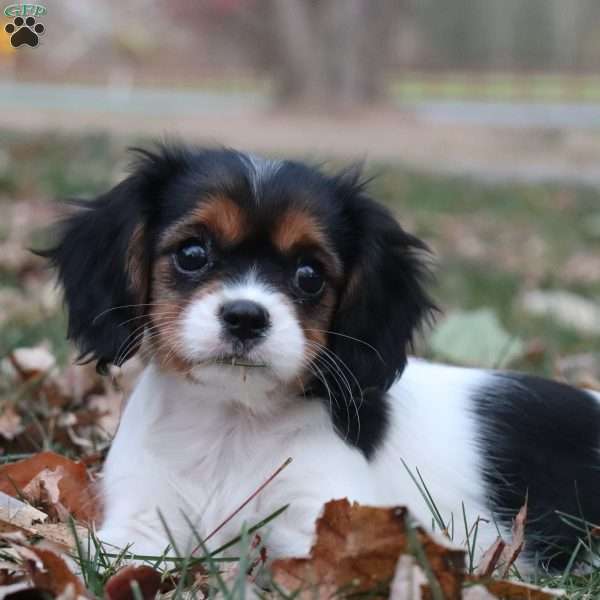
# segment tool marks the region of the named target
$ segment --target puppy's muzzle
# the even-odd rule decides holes
[[[224,330],[230,338],[245,345],[255,341],[260,338],[264,337],[270,326],[270,317],[266,308],[260,304],[256,302],[248,300],[236,300],[227,303],[222,306],[220,312],[220,318],[222,322]]]

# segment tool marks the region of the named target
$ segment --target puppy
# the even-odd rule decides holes
[[[433,522],[426,500],[411,476],[422,479],[445,522],[454,521],[454,541],[464,541],[463,510],[470,528],[478,524],[476,553],[488,547],[499,533],[506,534],[519,507],[529,504],[524,562],[560,569],[567,562],[585,521],[600,523],[600,402],[594,394],[523,374],[450,367],[406,358],[414,334],[435,308],[426,291],[427,251],[425,244],[402,229],[387,210],[371,199],[355,170],[331,176],[298,162],[269,160],[231,150],[160,147],[154,152],[139,151],[132,174],[107,193],[85,203],[63,223],[56,245],[45,253],[56,267],[69,311],[69,336],[78,344],[83,359],[95,360],[100,371],[124,362],[142,348],[148,363],[127,405],[104,469],[105,518],[98,535],[104,541],[142,555],[160,555],[170,542],[158,512],[163,515],[180,552],[197,546],[191,529],[204,539],[237,508],[290,456],[294,462],[210,539],[212,549],[237,535],[243,522],[254,524],[288,503],[289,508],[269,525],[268,542],[270,557],[308,553],[315,520],[326,500],[344,497],[367,504],[406,505],[425,525]]]

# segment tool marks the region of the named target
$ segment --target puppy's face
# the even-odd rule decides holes
[[[331,177],[298,162],[265,160],[228,150],[187,149],[163,148],[157,153],[142,152],[133,174],[103,196],[86,203],[64,223],[57,245],[45,253],[57,267],[69,310],[69,334],[78,344],[84,357],[97,360],[99,368],[122,363],[143,345],[158,368],[213,388],[228,384],[238,385],[235,399],[257,406],[272,392],[283,389],[287,398],[309,395],[327,398],[335,421],[351,419],[349,405],[356,416],[378,405],[379,399],[402,371],[413,332],[432,305],[423,289],[422,243],[402,230],[390,214],[366,195],[355,171]]]
[[[256,379],[268,380],[272,383],[303,386],[318,367],[319,356],[326,353],[327,336],[343,280],[342,258],[329,231],[335,228],[320,205],[328,202],[327,190],[317,190],[303,197],[303,190],[293,189],[284,171],[278,176],[276,163],[270,167],[273,172],[261,183],[268,189],[256,190],[247,185],[256,174],[249,172],[249,181],[229,193],[197,190],[197,201],[178,219],[156,236],[149,300],[147,342],[161,368],[181,372],[201,383],[210,383],[221,375],[230,379],[238,377],[249,384]],[[277,190],[275,198],[269,192],[270,186]]]

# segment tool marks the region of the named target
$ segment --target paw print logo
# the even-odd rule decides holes
[[[39,36],[44,33],[46,27],[41,23],[36,23],[36,19],[31,16],[24,19],[20,16],[16,16],[13,21],[5,26],[5,32],[11,36],[10,39],[11,45],[16,48],[23,45],[27,45],[31,47],[36,47],[39,42]]]

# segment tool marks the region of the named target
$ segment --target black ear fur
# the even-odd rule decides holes
[[[336,426],[341,435],[357,445],[368,455],[374,450],[383,433],[387,420],[385,393],[403,371],[414,335],[419,326],[431,316],[436,307],[425,290],[425,284],[430,275],[427,263],[428,248],[422,241],[403,230],[389,211],[366,196],[356,174],[349,178],[345,176],[338,181],[338,189],[343,199],[345,218],[353,237],[347,243],[349,258],[347,266],[348,276],[332,324],[328,347],[339,360],[337,374],[330,371],[329,389],[337,399],[332,405]],[[348,398],[339,382],[341,371],[352,389],[352,400]]]
[[[61,224],[58,242],[54,247],[38,253],[50,260],[57,270],[59,280],[63,287],[69,316],[68,335],[79,347],[81,361],[96,361],[99,372],[106,372],[109,363],[121,364],[136,353],[140,346],[149,286],[150,242],[149,227],[160,210],[161,196],[165,187],[175,176],[188,168],[189,152],[183,145],[159,145],[155,152],[133,148],[137,158],[132,165],[133,174],[106,193],[90,201],[75,201],[76,211]]]
[[[80,361],[96,360],[99,372],[106,372],[109,363],[121,363],[137,351],[140,342],[132,334],[143,322],[138,318],[143,312],[143,307],[136,306],[146,302],[143,278],[139,272],[132,278],[131,268],[133,244],[143,244],[141,225],[142,217],[140,203],[134,180],[131,176],[108,192],[91,201],[75,201],[76,211],[61,223],[58,243],[53,247],[39,253],[51,261],[57,270],[59,280],[62,285],[68,312],[68,337],[76,343],[80,351]],[[136,257],[144,251],[140,248],[135,248]],[[136,270],[142,269],[143,265],[135,265]]]

